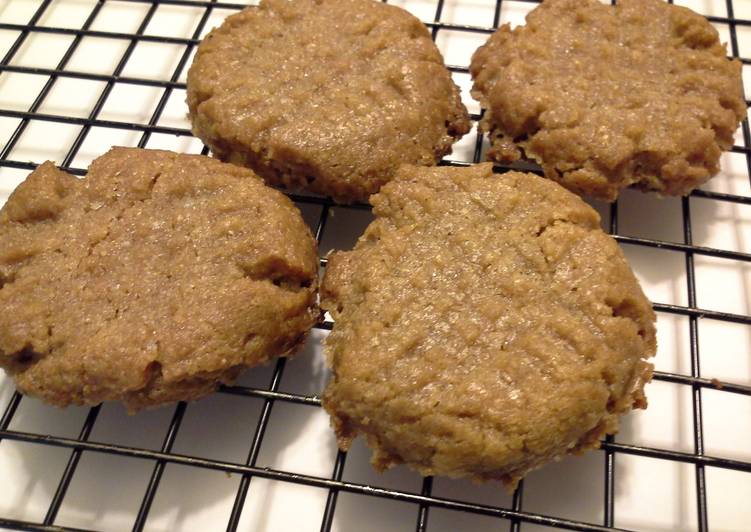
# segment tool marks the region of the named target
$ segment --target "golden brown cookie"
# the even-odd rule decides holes
[[[298,210],[284,195],[268,187],[250,171],[201,156],[181,155],[164,151],[115,148],[92,163],[86,179],[78,179],[55,168],[51,162],[41,165],[14,191],[0,214],[0,365],[15,379],[19,390],[59,406],[115,400],[124,402],[131,411],[167,402],[196,399],[235,379],[243,369],[294,353],[317,318],[316,297],[318,261],[316,245]]]
[[[703,17],[686,8],[655,0],[620,0],[616,6],[605,5],[595,0],[546,0],[528,15],[526,25],[513,29],[504,25],[474,54],[470,68],[474,81],[473,95],[486,110],[480,129],[490,134],[491,146],[487,159],[508,163],[525,156],[538,162],[547,176],[575,192],[611,201],[628,185],[669,195],[685,195],[718,172],[721,152],[732,147],[734,131],[747,113],[741,86],[741,62],[726,59],[726,51],[712,25]]]
[[[269,183],[295,189],[304,189],[332,197],[339,202],[364,201],[391,177],[400,163],[433,165],[451,150],[451,145],[470,129],[469,119],[458,90],[425,26],[415,17],[400,8],[371,0],[263,0],[259,7],[251,7],[226,19],[222,26],[214,30],[202,41],[188,75],[187,92],[193,130],[220,159],[252,168]]]
[[[655,316],[616,242],[600,230],[598,214],[579,198],[547,179],[515,172],[494,176],[490,163],[462,169],[403,167],[392,182],[371,198],[376,218],[352,250],[331,255],[321,289],[321,306],[333,315],[335,324],[325,346],[334,375],[324,394],[324,406],[330,414],[341,447],[346,449],[355,436],[363,434],[374,451],[372,463],[379,470],[402,462],[424,475],[467,477],[480,481],[496,479],[511,487],[529,471],[567,454],[598,446],[600,436],[617,431],[619,414],[647,406],[642,390],[652,371],[646,359],[655,353]]]

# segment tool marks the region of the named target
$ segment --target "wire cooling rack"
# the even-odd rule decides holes
[[[7,377],[0,381],[0,527],[28,530],[394,530],[439,531],[568,529],[573,530],[748,530],[751,522],[751,253],[751,135],[745,121],[731,152],[723,156],[723,173],[687,198],[662,199],[628,190],[614,205],[596,204],[606,229],[620,242],[658,314],[659,350],[654,381],[648,388],[650,409],[625,416],[620,433],[603,441],[601,450],[553,464],[529,475],[512,496],[497,486],[421,477],[401,467],[379,476],[367,466],[368,452],[360,441],[348,453],[338,452],[318,397],[328,376],[321,359],[321,343],[332,323],[315,328],[303,354],[247,373],[239,382],[202,401],[149,411],[130,417],[117,405],[59,410],[18,395]],[[185,114],[185,75],[200,37],[244,4],[183,0],[6,0],[0,7],[0,192],[2,201],[36,165],[48,159],[81,176],[91,160],[114,144],[208,153],[190,133]],[[501,22],[520,23],[535,2],[504,0],[420,0],[396,2],[425,21],[452,71],[476,122],[481,111],[469,96],[468,62],[471,54]],[[372,217],[365,206],[338,207],[323,199],[292,194],[319,242],[323,257],[329,249],[350,247]],[[742,60],[747,90],[751,81],[751,0],[693,0],[681,2],[708,16],[728,45],[729,54]],[[482,161],[486,142],[474,130],[458,144],[446,165]]]

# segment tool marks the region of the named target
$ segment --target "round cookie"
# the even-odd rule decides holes
[[[642,389],[652,372],[646,360],[656,352],[654,314],[616,242],[600,230],[598,214],[576,196],[552,182],[533,175],[513,172],[493,176],[490,163],[462,169],[403,167],[392,182],[371,198],[376,217],[352,251],[331,255],[321,289],[321,304],[336,320],[325,347],[334,375],[322,398],[343,449],[358,434],[364,435],[374,452],[371,462],[378,471],[402,462],[424,475],[466,476],[478,481],[497,479],[511,487],[529,471],[566,454],[598,446],[601,435],[617,431],[619,414],[647,405]]]
[[[93,162],[85,179],[78,179],[45,162],[16,189],[0,212],[0,364],[15,380],[19,390],[55,405],[94,404],[109,400],[123,401],[130,411],[167,402],[196,399],[216,389],[220,383],[230,383],[245,369],[295,352],[320,314],[316,306],[318,258],[315,242],[295,206],[281,193],[269,188],[252,172],[205,157],[150,150],[115,148]]]
[[[490,135],[489,161],[510,162],[525,156],[540,163],[546,176],[576,192],[611,201],[628,185],[668,195],[685,195],[718,172],[721,152],[730,148],[739,122],[747,115],[742,93],[740,61],[726,59],[726,51],[709,21],[686,8],[655,0],[620,0],[616,6],[605,5],[595,0],[547,0],[528,14],[526,25],[512,29],[503,25],[473,56],[470,69],[474,80],[473,95],[487,109],[479,127]]]
[[[432,166],[451,150],[451,145],[471,127],[458,90],[424,24],[402,9],[371,0],[263,0],[259,7],[251,7],[230,17],[202,41],[188,75],[187,98],[194,134],[202,139],[220,159],[252,168],[269,183],[293,189],[304,189],[332,197],[340,203],[364,201],[393,175],[400,162]]]

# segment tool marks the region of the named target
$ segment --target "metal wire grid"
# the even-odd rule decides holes
[[[268,388],[229,386],[221,388],[220,393],[263,399],[263,406],[245,463],[234,463],[171,453],[186,410],[184,402],[176,406],[159,451],[88,441],[100,410],[100,405],[90,409],[76,439],[8,430],[23,397],[15,392],[0,419],[0,442],[4,439],[65,448],[72,451],[42,523],[0,518],[0,527],[24,530],[82,530],[55,526],[55,520],[83,452],[105,453],[154,462],[153,470],[132,528],[136,532],[144,528],[166,464],[178,464],[242,475],[226,528],[231,531],[237,528],[253,478],[257,477],[329,489],[320,529],[324,532],[331,530],[339,492],[347,492],[413,503],[417,506],[416,532],[426,531],[431,508],[441,508],[486,515],[509,520],[511,532],[518,531],[524,522],[572,530],[614,530],[615,459],[619,453],[694,464],[699,531],[708,531],[705,467],[709,466],[751,473],[751,462],[705,455],[702,414],[702,389],[710,388],[751,397],[751,386],[702,378],[698,338],[698,320],[703,318],[751,325],[751,316],[697,308],[694,256],[701,255],[751,263],[751,254],[741,252],[693,245],[690,215],[691,198],[705,198],[751,206],[751,197],[699,190],[682,200],[683,243],[618,235],[618,202],[610,206],[610,232],[619,243],[676,251],[685,254],[688,305],[654,304],[656,312],[686,316],[689,321],[691,376],[668,372],[656,372],[653,379],[690,387],[692,393],[694,453],[682,452],[668,449],[618,443],[610,436],[603,441],[604,465],[603,522],[595,524],[528,512],[523,509],[524,482],[519,483],[510,507],[498,507],[432,496],[432,477],[425,478],[420,493],[374,487],[341,480],[348,453],[338,451],[331,476],[327,478],[257,467],[256,462],[275,401],[320,407],[320,399],[315,396],[281,392],[279,386],[287,364],[284,358],[277,361]],[[32,170],[36,164],[10,159],[9,155],[32,119],[83,126],[61,164],[64,169],[79,176],[86,170],[70,166],[93,126],[141,132],[138,147],[144,147],[154,132],[189,137],[190,130],[157,125],[172,92],[186,87],[178,81],[214,9],[242,9],[245,5],[211,1],[171,0],[97,0],[80,29],[42,26],[37,25],[53,0],[42,0],[27,25],[0,23],[0,30],[15,30],[21,32],[0,62],[0,73],[13,72],[48,76],[47,82],[26,112],[0,109],[0,117],[20,118],[20,123],[0,152],[0,167]],[[164,91],[147,124],[98,119],[106,99],[116,83],[158,87]],[[39,109],[59,78],[76,78],[106,83],[91,112],[86,118],[40,113]],[[138,43],[145,41],[183,45],[184,51],[169,81],[122,76],[123,70]],[[68,70],[66,66],[85,36],[124,40],[128,45],[112,75],[104,75]],[[73,39],[56,67],[52,69],[10,65],[11,61],[29,35],[34,33],[72,35]],[[203,14],[190,39],[148,35],[144,32],[160,4],[203,8]],[[91,30],[92,23],[107,2],[145,3],[149,7],[135,34]],[[492,33],[499,23],[503,0],[497,0],[492,24],[477,26],[454,24],[441,21],[445,0],[436,0],[434,19],[426,22],[434,40],[440,31]],[[739,57],[737,26],[751,26],[751,20],[735,19],[733,0],[726,0],[727,17],[709,16],[710,21],[725,24],[729,27],[732,57]],[[321,212],[315,230],[316,240],[321,243],[333,203],[326,199],[289,194],[297,203],[321,205]],[[751,132],[745,120],[741,126],[745,146],[733,146],[732,151],[745,155],[747,169],[751,177]],[[474,163],[482,159],[482,137],[477,135],[474,148]],[[449,65],[451,71],[468,73],[466,66]],[[326,321],[318,327],[329,330],[332,324]],[[739,58],[743,64],[751,64],[751,58]],[[448,161],[444,163],[459,166],[467,163]],[[522,0],[533,4],[539,0]]]

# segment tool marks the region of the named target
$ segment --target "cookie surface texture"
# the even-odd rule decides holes
[[[400,163],[433,165],[451,150],[453,142],[469,130],[470,124],[458,90],[425,26],[417,18],[397,7],[370,0],[263,0],[259,7],[252,7],[232,16],[203,40],[188,75],[187,96],[194,133],[203,140],[220,159],[252,168],[271,184],[327,195],[342,203],[365,200],[389,180]]]
[[[352,251],[331,255],[321,289],[321,307],[331,312],[336,322],[325,346],[334,375],[324,394],[324,403],[343,449],[358,435],[364,435],[373,451],[372,464],[380,470],[402,462],[424,474],[501,481],[511,487],[527,472],[566,454],[597,446],[600,436],[618,429],[618,416],[634,407],[646,407],[643,386],[652,373],[646,359],[655,353],[654,314],[617,244],[600,230],[598,214],[573,194],[552,182],[530,174],[514,173],[493,176],[490,163],[464,169],[403,167],[396,178],[371,199],[376,217]]]
[[[540,163],[547,177],[578,193],[612,201],[628,185],[667,195],[684,195],[718,173],[720,154],[732,146],[735,129],[747,113],[742,91],[740,61],[726,59],[727,50],[719,41],[718,33],[705,18],[687,9],[657,0],[620,0],[615,7],[592,0],[547,0],[528,15],[526,25],[511,30],[508,25],[501,27],[473,56],[470,69],[474,80],[473,95],[486,110],[480,129],[490,133],[491,147],[487,158],[506,163],[525,156]]]
[[[181,155],[164,151],[115,148],[92,163],[85,179],[78,179],[45,162],[16,189],[0,212],[0,364],[15,380],[19,389],[55,405],[94,404],[109,400],[123,401],[131,411],[167,402],[194,399],[213,391],[221,383],[230,383],[244,369],[294,352],[318,317],[315,298],[318,261],[315,242],[295,206],[282,194],[268,187],[250,171],[201,156]]]

